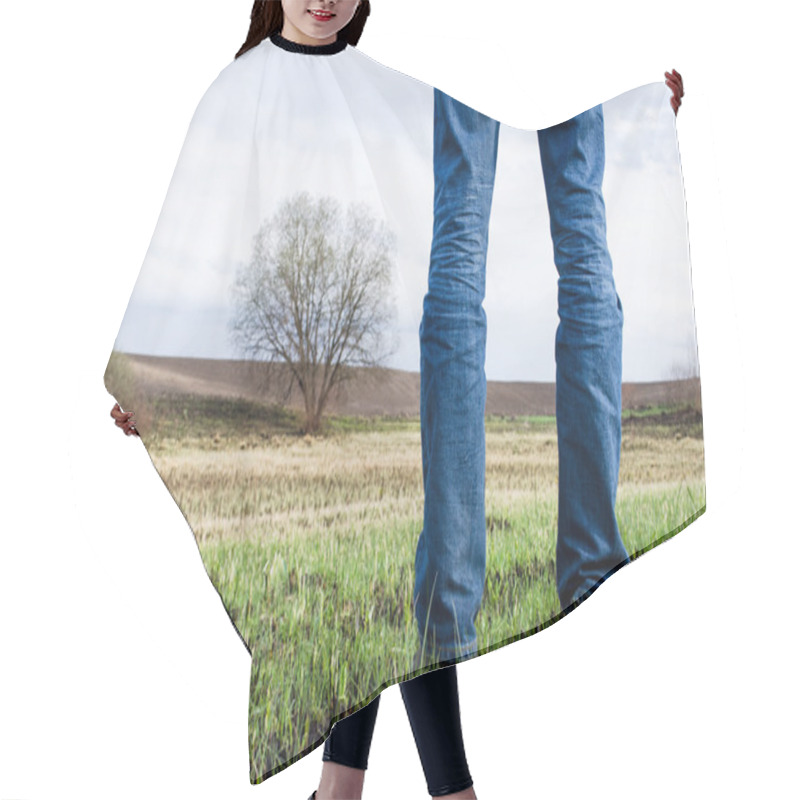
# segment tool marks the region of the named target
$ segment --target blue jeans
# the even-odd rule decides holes
[[[486,315],[483,307],[488,236],[500,123],[436,90],[435,95],[434,158],[434,228],[428,285],[420,328],[422,465],[425,496],[423,529],[418,540],[415,562],[415,611],[424,652],[436,653],[436,660],[471,656],[477,652],[475,621],[482,599],[486,565],[485,486],[485,373]],[[558,281],[558,326],[555,345],[559,486],[556,582],[562,610],[582,598],[629,558],[619,532],[615,514],[621,435],[621,364],[623,311],[615,286],[606,239],[605,207],[602,192],[605,152],[602,105],[538,133]]]

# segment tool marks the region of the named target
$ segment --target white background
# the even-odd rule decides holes
[[[788,4],[720,2],[568,2],[377,0],[361,48],[377,59],[435,85],[512,125],[544,127],[679,68],[687,93],[677,121],[687,200],[704,409],[708,513],[685,531],[620,572],[574,613],[544,632],[458,667],[465,742],[478,797],[777,798],[797,797],[797,531],[796,307],[797,303],[797,110],[788,58],[795,42]],[[205,573],[193,537],[139,443],[112,426],[103,372],[194,108],[202,93],[245,39],[251,0],[141,0],[135,3],[41,1],[6,5],[2,13],[2,329],[3,517],[0,544],[0,800],[126,798],[306,798],[317,785],[322,748],[261,785],[249,785],[247,719],[250,661]],[[426,798],[428,794],[397,686],[383,692],[364,798]]]

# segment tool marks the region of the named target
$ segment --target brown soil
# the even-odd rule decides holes
[[[245,361],[128,355],[137,383],[145,395],[186,394],[245,399],[263,402],[282,402],[291,407],[302,408],[302,398],[296,386],[287,398],[281,388],[285,384],[286,366]],[[419,414],[420,373],[381,368],[353,368],[351,379],[339,387],[326,409],[328,414],[414,416]],[[555,415],[555,383],[489,381],[487,388],[487,414],[506,415]],[[690,405],[700,413],[700,381],[696,378],[687,380],[623,384],[623,409],[634,409],[662,405]]]

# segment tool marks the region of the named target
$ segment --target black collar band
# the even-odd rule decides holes
[[[346,39],[338,39],[330,44],[316,45],[309,45],[297,43],[284,37],[278,32],[271,35],[270,40],[274,45],[290,52],[312,55],[330,55],[338,53],[342,51],[347,47],[347,43]]]

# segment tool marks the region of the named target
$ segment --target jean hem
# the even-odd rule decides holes
[[[480,653],[477,639],[470,644],[462,648],[442,648],[438,647],[433,649],[427,648],[423,651],[419,646],[414,657],[414,668],[443,668],[477,657]]]
[[[333,755],[329,755],[323,752],[322,761],[325,762],[331,762],[356,769],[366,771],[367,765],[358,764],[346,759],[341,759]]]
[[[429,785],[428,790],[429,794],[434,797],[450,794],[470,788],[474,783],[473,778],[469,777],[468,778],[455,783],[446,784],[433,790]]]

